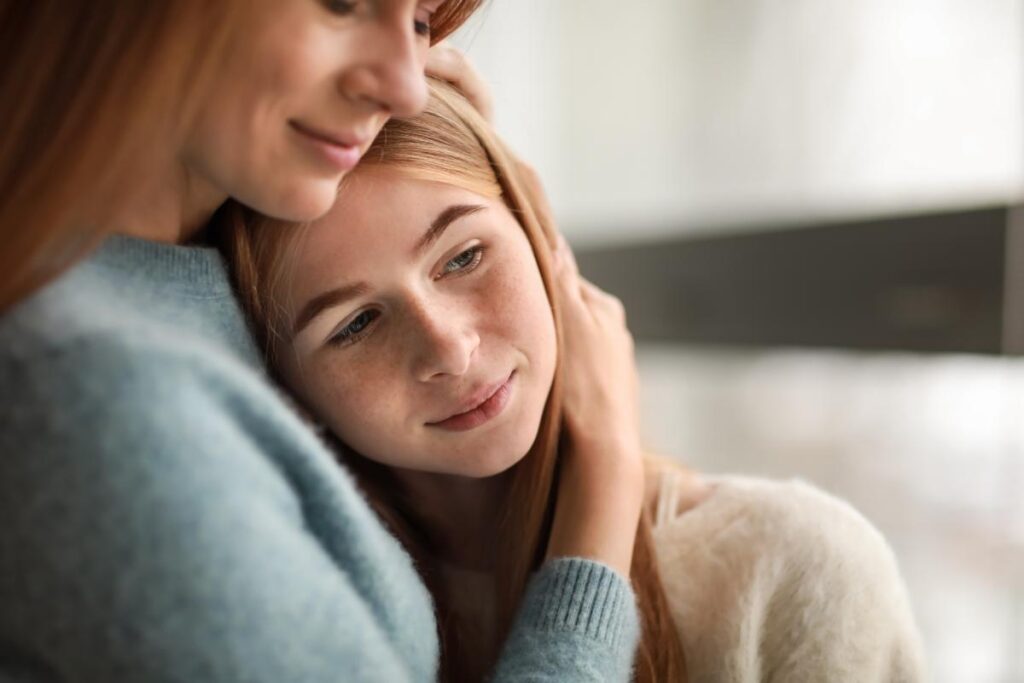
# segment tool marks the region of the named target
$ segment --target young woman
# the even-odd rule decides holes
[[[559,373],[591,353],[584,327],[622,318],[621,305],[579,279],[567,248],[558,245],[537,192],[473,108],[451,87],[436,82],[424,114],[387,123],[359,165],[341,184],[338,206],[318,221],[298,227],[239,210],[226,217],[224,235],[239,290],[274,370],[357,476],[379,513],[415,557],[441,617],[445,677],[458,681],[480,681],[492,665],[532,570],[539,566],[552,533],[550,516],[564,505],[558,486],[560,459],[604,430],[599,422],[620,411],[636,426],[635,373],[592,365],[609,382],[584,383]],[[885,541],[852,509],[801,483],[776,484],[735,478],[704,480],[653,458],[647,462],[650,496],[636,536],[631,572],[644,626],[635,678],[645,681],[748,681],[917,681],[922,676],[916,637],[901,580]]]
[[[423,74],[429,44],[454,29],[477,5],[476,0],[152,0],[144,3],[113,0],[0,1],[0,124],[0,227],[5,241],[0,272],[0,519],[0,679],[25,681],[428,681],[437,676],[438,644],[431,599],[407,555],[372,514],[349,477],[269,382],[217,250],[196,246],[215,212],[229,197],[282,220],[313,220],[333,206],[338,185],[390,115],[414,116],[426,102]],[[636,612],[625,573],[643,498],[638,444],[612,413],[599,443],[580,444],[565,486],[575,514],[557,515],[545,565],[532,577],[494,680],[626,680],[636,641]],[[600,508],[592,505],[594,490],[610,493]],[[629,363],[605,351],[604,365]]]

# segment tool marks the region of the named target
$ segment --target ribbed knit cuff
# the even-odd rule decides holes
[[[624,638],[634,643],[638,637],[639,623],[633,591],[625,578],[604,564],[580,558],[561,558],[546,563],[530,581],[524,601],[524,611],[520,616],[521,623],[543,631],[576,632],[580,635],[614,647],[622,646]]]

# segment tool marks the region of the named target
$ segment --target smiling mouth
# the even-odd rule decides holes
[[[476,406],[437,422],[427,422],[428,426],[440,428],[449,431],[468,431],[484,424],[501,414],[507,405],[511,395],[516,375],[514,369],[510,375]]]
[[[362,155],[362,149],[366,141],[358,139],[354,136],[340,137],[311,128],[293,120],[288,122],[292,129],[298,134],[309,151],[315,155],[318,160],[325,162],[339,171],[348,171],[355,167]]]

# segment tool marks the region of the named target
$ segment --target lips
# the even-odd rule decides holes
[[[356,132],[334,132],[305,124],[293,119],[290,123],[298,132],[321,141],[341,147],[352,147],[361,148],[369,142],[372,136],[362,135]]]
[[[446,417],[440,420],[428,422],[427,425],[453,431],[462,431],[474,428],[492,419],[502,412],[508,403],[516,373],[512,371],[508,377],[475,390],[464,400],[460,403],[456,409]]]
[[[363,150],[373,138],[356,132],[347,132],[341,133],[314,127],[292,119],[289,123],[293,130],[297,132],[308,147],[316,156],[338,170],[349,170],[357,164],[362,154]]]

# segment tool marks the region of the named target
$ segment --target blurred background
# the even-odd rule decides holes
[[[1024,0],[649,0],[638,4],[599,0],[490,0],[487,8],[455,38],[481,68],[494,90],[497,128],[540,171],[585,274],[624,300],[637,341],[647,433],[654,447],[704,471],[805,478],[852,502],[889,538],[900,560],[928,652],[934,680],[943,683],[1023,683],[1024,679],[1024,93]]]

